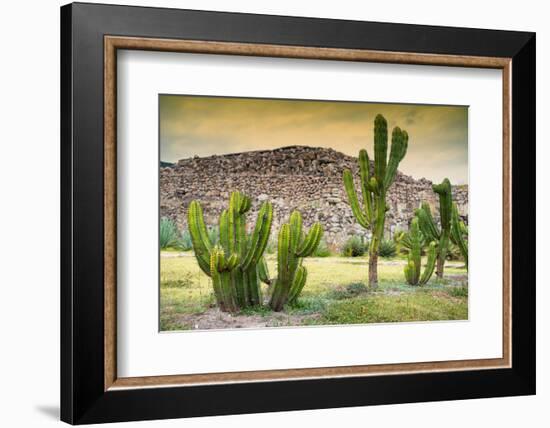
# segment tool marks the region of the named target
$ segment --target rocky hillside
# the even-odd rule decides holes
[[[342,183],[342,172],[345,167],[357,172],[357,159],[332,149],[301,146],[292,146],[272,150],[248,152],[201,158],[197,157],[181,160],[171,167],[161,167],[160,178],[160,214],[175,220],[180,227],[185,228],[187,208],[191,200],[198,200],[202,203],[206,222],[214,226],[222,209],[227,206],[230,191],[239,190],[252,197],[254,217],[260,202],[270,199],[274,206],[274,230],[278,229],[279,224],[288,220],[288,216],[293,209],[298,209],[302,212],[306,227],[315,221],[320,221],[325,229],[327,243],[339,245],[351,234],[366,234],[364,229],[357,225],[352,215]],[[437,207],[437,199],[431,188],[432,183],[424,178],[416,180],[399,172],[396,180],[390,189],[388,198],[389,208],[386,225],[389,234],[397,228],[406,229],[415,209],[423,201],[428,201],[433,208]],[[456,186],[452,193],[462,215],[466,217],[468,210],[468,186]]]

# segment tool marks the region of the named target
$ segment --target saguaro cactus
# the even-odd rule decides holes
[[[457,205],[453,203],[452,207],[451,228],[451,239],[454,244],[457,245],[461,253],[465,260],[466,268],[468,268],[468,241],[463,237],[468,235],[468,229],[460,219],[458,214],[458,210]]]
[[[366,150],[361,150],[359,154],[359,164],[362,196],[363,202],[359,202],[355,188],[353,175],[350,170],[345,170],[343,174],[343,181],[354,216],[359,224],[363,227],[371,230],[372,235],[369,250],[369,287],[375,289],[378,285],[377,266],[380,242],[383,238],[386,212],[389,209],[386,204],[386,195],[395,178],[398,166],[406,154],[408,145],[408,133],[398,127],[393,128],[389,161],[387,155],[388,142],[387,121],[380,113],[374,120],[374,174],[371,175],[369,156]]]
[[[311,256],[317,248],[321,239],[323,232],[322,226],[318,223],[314,224],[306,235],[302,228],[302,219],[301,214],[297,211],[293,211],[290,217],[289,223],[283,224],[280,229],[278,237],[278,274],[273,286],[270,302],[270,307],[275,311],[279,311],[283,308],[285,304],[294,302],[302,291],[307,279],[307,270],[302,264],[303,258]]]
[[[427,264],[422,273],[421,270],[421,255],[424,239],[419,227],[419,221],[417,217],[412,220],[409,232],[402,237],[407,240],[408,256],[408,262],[404,269],[404,272],[406,280],[410,285],[423,285],[428,282],[434,271],[436,256],[436,245],[434,241],[430,242],[427,251]]]
[[[449,245],[451,224],[452,206],[452,198],[451,183],[446,177],[440,184],[432,186],[433,190],[439,195],[440,217],[441,228],[438,227],[433,219],[429,205],[426,202],[422,203],[420,208],[416,210],[416,215],[419,220],[419,225],[421,230],[428,242],[436,241],[437,247],[437,263],[436,274],[438,278],[442,278],[444,273],[444,265]]]
[[[244,307],[256,305],[262,303],[260,283],[260,277],[261,269],[258,268],[267,244],[272,224],[272,205],[268,202],[263,203],[258,213],[253,233],[247,234],[246,227],[246,213],[251,209],[251,199],[239,192],[232,192],[230,199],[229,208],[223,211],[219,220],[219,245],[213,246],[208,236],[200,203],[196,201],[191,202],[188,212],[188,222],[195,255],[201,269],[212,278],[215,297],[221,309],[225,311],[234,312]]]

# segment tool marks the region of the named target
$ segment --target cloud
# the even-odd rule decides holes
[[[255,150],[270,149],[291,145],[303,145],[333,148],[355,157],[362,147],[373,153],[373,122],[376,114],[384,114],[390,127],[399,126],[407,130],[410,136],[408,153],[400,166],[400,171],[418,178],[423,177],[436,181],[446,177],[457,183],[467,183],[468,179],[468,112],[465,106],[446,106],[327,101],[316,101],[163,95],[160,102],[161,160],[174,161],[196,155],[201,156]]]

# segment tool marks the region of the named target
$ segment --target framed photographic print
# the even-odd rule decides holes
[[[62,420],[75,424],[535,394],[535,35],[531,33],[75,3],[61,8],[62,246],[61,354]]]

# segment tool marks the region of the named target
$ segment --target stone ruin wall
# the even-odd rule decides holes
[[[338,247],[351,235],[357,234],[369,237],[368,231],[359,226],[353,217],[342,182],[343,168],[349,168],[358,176],[357,159],[331,149],[300,146],[294,146],[267,151],[258,151],[207,157],[183,159],[173,166],[161,168],[160,179],[160,215],[174,220],[181,229],[187,227],[187,207],[192,200],[198,200],[202,203],[206,224],[216,226],[221,211],[227,207],[230,192],[238,189],[252,198],[252,212],[249,216],[248,225],[253,224],[258,209],[262,201],[269,200],[273,203],[274,213],[273,230],[278,230],[281,223],[287,222],[291,211],[297,209],[301,211],[306,228],[317,220],[324,226],[326,242],[330,245]],[[389,237],[397,229],[407,229],[415,210],[424,200],[430,204],[437,219],[438,196],[431,190],[432,182],[424,178],[416,180],[399,172],[388,194],[387,201],[390,207],[386,221],[386,232]],[[463,218],[467,223],[468,203],[468,186],[453,186],[453,197]]]

